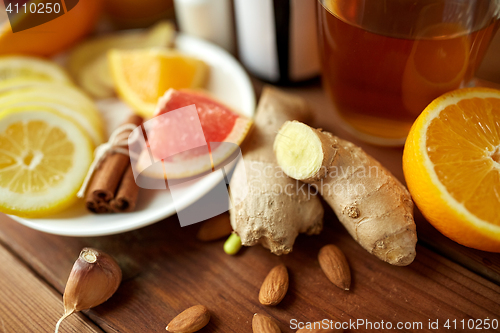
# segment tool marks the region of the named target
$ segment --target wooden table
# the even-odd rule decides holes
[[[406,267],[391,266],[370,255],[351,239],[328,207],[323,234],[314,237],[300,236],[291,254],[279,257],[271,254],[260,246],[244,249],[233,258],[222,251],[223,240],[203,244],[194,238],[199,225],[181,228],[175,216],[142,229],[113,236],[77,238],[56,236],[32,230],[17,223],[4,215],[0,215],[0,332],[52,332],[56,322],[63,312],[62,295],[69,272],[82,247],[89,246],[101,249],[114,256],[123,268],[124,279],[116,294],[107,302],[89,311],[70,317],[61,327],[61,332],[164,332],[166,324],[177,314],[189,306],[204,303],[213,314],[209,325],[199,332],[250,332],[253,313],[265,313],[277,319],[283,332],[292,332],[289,322],[293,319],[302,322],[330,319],[345,322],[363,320],[374,323],[391,322],[395,328],[399,321],[414,328],[398,330],[411,332],[430,331],[428,322],[439,322],[441,332],[446,321],[478,319],[500,320],[500,255],[465,248],[443,237],[417,213],[418,241],[416,261]],[[307,99],[317,112],[315,124],[361,145],[402,180],[401,159],[402,149],[380,148],[363,144],[351,137],[340,128],[319,83],[284,89]],[[335,243],[345,251],[353,273],[352,289],[347,293],[332,285],[322,273],[317,260],[319,247],[329,243]],[[281,262],[288,267],[290,278],[289,292],[278,307],[261,306],[257,298],[260,286],[268,271]],[[258,95],[262,84],[255,82]],[[364,325],[355,331],[368,331]],[[422,329],[417,328],[413,323],[422,323]]]

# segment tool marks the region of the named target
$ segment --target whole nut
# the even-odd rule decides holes
[[[264,305],[274,306],[281,302],[281,301],[285,296],[288,289],[289,283],[289,279],[287,269],[285,265],[282,264],[275,267],[269,272],[262,285],[260,290],[259,297],[259,302]]]
[[[256,313],[253,318],[252,323],[252,329],[253,333],[282,333],[274,319],[273,318],[260,314]]]
[[[345,290],[349,290],[351,282],[351,275],[349,266],[346,258],[344,254],[337,246],[331,244],[323,247],[319,252],[318,257],[319,263],[323,271],[329,280],[335,285]]]
[[[207,325],[210,320],[210,312],[205,306],[201,305],[196,305],[185,310],[178,315],[167,325],[166,330],[173,333],[192,333],[197,331]]]

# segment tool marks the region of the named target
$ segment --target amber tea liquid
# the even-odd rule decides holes
[[[467,85],[475,73],[498,26],[498,20],[485,18],[487,7],[475,17],[463,22],[441,22],[450,8],[449,1],[418,0],[419,6],[416,1],[395,0],[391,1],[371,0],[325,0],[318,3],[318,19],[324,84],[333,101],[336,110],[354,133],[361,138],[376,144],[395,145],[402,144],[414,120],[433,99],[448,91]],[[470,27],[471,23],[482,26]]]

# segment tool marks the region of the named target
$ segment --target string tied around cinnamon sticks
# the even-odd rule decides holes
[[[129,142],[128,138],[131,132],[142,124],[142,118],[134,114],[122,125],[113,131],[108,142],[102,144],[95,149],[93,162],[89,168],[87,175],[77,195],[80,198],[86,197],[86,208],[95,213],[101,213],[129,211],[134,209],[138,191],[138,187],[134,178],[130,162],[130,156],[133,160],[138,158],[137,154],[129,151],[128,144],[138,139],[133,137]]]
[[[114,130],[109,139],[108,142],[102,144],[97,147],[94,152],[94,159],[89,168],[88,172],[80,189],[77,194],[77,197],[82,198],[84,197],[86,191],[91,178],[95,171],[103,160],[106,155],[110,152],[114,152],[122,154],[128,156],[131,154],[136,155],[135,153],[129,151],[126,147],[128,147],[128,136],[137,126],[133,124],[123,124]],[[121,138],[120,135],[126,134],[127,133],[126,139]],[[139,156],[132,156],[132,158],[137,159]]]

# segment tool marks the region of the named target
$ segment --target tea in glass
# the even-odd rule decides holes
[[[336,110],[353,133],[366,141],[383,145],[399,145],[403,143],[414,120],[432,100],[444,93],[467,85],[473,77],[499,24],[498,17],[500,9],[499,1],[493,0],[476,1],[466,0],[318,0],[318,16],[320,47],[324,84],[333,101]]]

